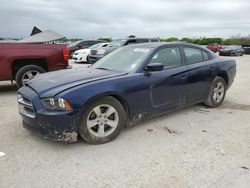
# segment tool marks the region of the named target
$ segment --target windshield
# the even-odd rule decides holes
[[[74,42],[70,44],[69,43],[69,47],[72,47],[77,45],[81,42],[83,41],[77,41],[75,42]]]
[[[93,68],[110,70],[122,72],[130,72],[136,70],[141,64],[145,59],[147,57],[151,50],[150,48],[138,47],[125,47],[114,51],[101,59],[96,63],[92,66]]]
[[[108,45],[107,46],[107,47],[116,48],[117,48],[124,45],[126,41],[127,40],[114,40]]]

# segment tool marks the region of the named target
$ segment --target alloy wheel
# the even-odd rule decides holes
[[[36,77],[41,73],[35,70],[32,70],[27,72],[22,76],[22,83],[24,84],[30,80],[34,79]]]
[[[213,94],[213,98],[216,103],[222,102],[220,101],[223,100],[223,98],[225,90],[224,84],[221,82],[217,82],[215,86],[214,85]]]
[[[119,119],[118,113],[116,109],[110,105],[106,104],[102,104],[95,107],[90,112],[87,118],[87,128],[90,133],[97,137],[105,137],[109,135],[115,131],[118,125]]]

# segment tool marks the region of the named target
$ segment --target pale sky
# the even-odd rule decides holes
[[[121,38],[133,34],[139,37],[181,37],[229,37],[233,35],[250,35],[250,0],[194,0],[190,1],[186,0],[94,0],[20,0],[1,0],[0,11],[0,37],[25,37],[29,35],[33,27],[36,26],[43,30],[49,29],[59,33],[69,38],[76,38],[91,39],[103,37]]]

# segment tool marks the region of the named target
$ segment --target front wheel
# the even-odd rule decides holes
[[[91,144],[101,144],[106,143],[116,138],[124,127],[126,120],[126,115],[125,111],[123,107],[119,101],[112,97],[108,96],[109,97],[103,97],[91,103],[86,109],[83,115],[82,121],[79,128],[79,133],[82,138],[86,141]]]
[[[23,67],[17,72],[17,73],[15,77],[15,80],[18,88],[21,88],[24,84],[30,80],[34,79],[36,77],[41,73],[47,72],[44,69],[38,66],[34,65],[28,65]]]
[[[223,101],[225,97],[226,91],[226,85],[225,80],[221,77],[215,77],[213,81],[207,98],[205,102],[204,102],[207,106],[214,107],[218,107]]]

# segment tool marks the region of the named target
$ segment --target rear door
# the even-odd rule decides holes
[[[187,79],[186,66],[183,65],[180,49],[177,45],[176,47],[167,47],[159,50],[152,58],[149,63],[162,63],[164,66],[164,70],[161,71],[145,73],[143,80],[143,82],[149,85],[149,92],[151,104],[153,110],[166,109],[175,107],[180,106],[186,103],[186,89]]]
[[[204,101],[206,98],[208,94],[213,77],[212,72],[216,69],[216,65],[215,64],[211,59],[210,55],[206,51],[199,48],[184,46],[183,48],[183,52],[188,72],[188,87],[187,98],[187,102],[191,104]]]

